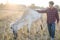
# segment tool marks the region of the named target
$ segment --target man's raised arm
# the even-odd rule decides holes
[[[44,10],[36,10],[37,12],[42,13],[47,13],[47,9],[42,9]]]

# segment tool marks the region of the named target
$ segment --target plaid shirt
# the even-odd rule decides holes
[[[36,10],[40,13],[47,13],[47,23],[51,23],[56,21],[56,19],[58,23],[59,22],[59,18],[58,11],[56,8],[50,9],[52,8],[48,8],[44,10]]]

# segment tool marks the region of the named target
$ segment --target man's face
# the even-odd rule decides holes
[[[52,8],[54,6],[51,4],[49,4],[49,7]]]

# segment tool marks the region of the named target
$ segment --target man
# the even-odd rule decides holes
[[[58,24],[59,20],[58,11],[54,6],[53,8],[54,2],[53,1],[49,1],[49,7],[47,9],[43,10],[36,10],[40,13],[47,13],[47,23],[49,34],[51,38],[51,40],[54,40],[55,32],[55,23],[56,19]]]

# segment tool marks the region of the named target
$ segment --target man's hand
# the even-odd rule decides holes
[[[57,24],[59,24],[59,20],[57,20]]]
[[[57,22],[57,25],[58,27],[60,22],[58,20]]]

